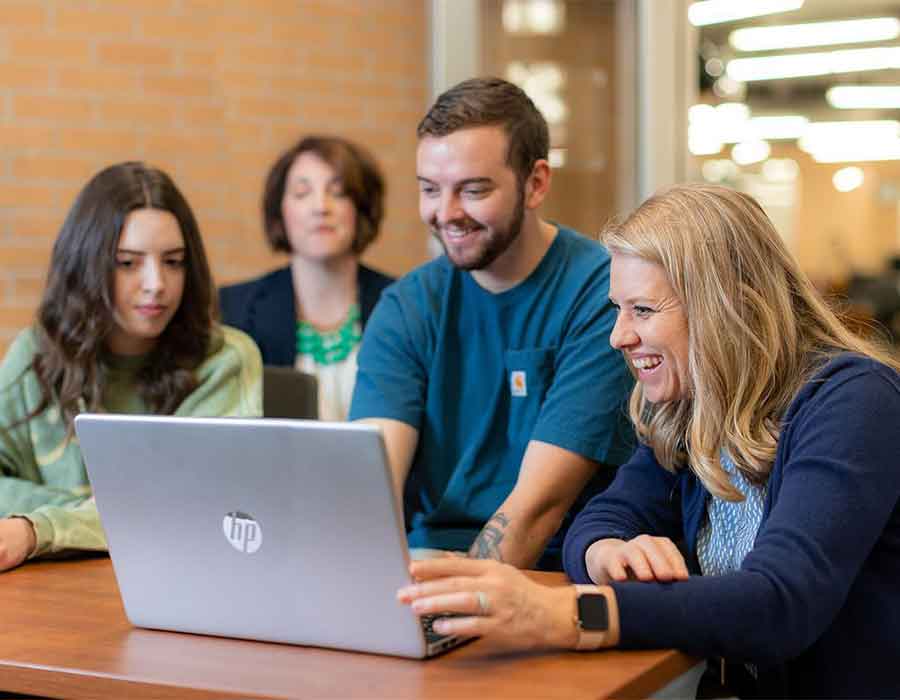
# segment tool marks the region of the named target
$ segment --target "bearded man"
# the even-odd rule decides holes
[[[602,246],[570,229],[541,219],[538,211],[550,188],[548,124],[524,91],[504,80],[488,78],[466,81],[441,94],[418,126],[417,172],[420,216],[446,253],[405,276],[385,291],[367,326],[358,359],[359,369],[349,418],[374,423],[381,427],[398,500],[402,502],[409,545],[415,549],[465,552],[474,557],[499,559],[519,567],[560,568],[560,548],[568,523],[588,498],[607,486],[617,466],[628,458],[634,445],[623,406],[633,381],[622,358],[608,343],[617,313],[608,301],[609,256]]]

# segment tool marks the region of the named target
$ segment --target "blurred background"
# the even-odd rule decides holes
[[[433,254],[418,216],[415,171],[416,124],[435,95],[465,77],[498,74],[524,87],[551,123],[554,183],[545,214],[590,234],[667,183],[692,180],[720,181],[758,197],[811,278],[859,321],[874,319],[900,339],[900,0],[332,0],[0,0],[0,351],[31,318],[43,285],[50,248],[75,193],[92,174],[110,162],[141,158],[170,171],[196,210],[219,284],[257,275],[282,263],[264,246],[259,213],[261,184],[272,159],[304,133],[331,132],[366,143],[383,165],[388,184],[387,215],[381,238],[366,253],[367,262],[392,274],[402,274]]]

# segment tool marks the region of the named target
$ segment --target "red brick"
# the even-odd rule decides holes
[[[215,91],[215,87],[213,81],[203,77],[191,76],[157,75],[146,75],[143,80],[145,92],[149,95],[158,95],[170,97],[178,97],[201,98],[213,95]]]
[[[18,156],[12,163],[12,176],[24,180],[67,180],[83,183],[99,170],[97,159],[91,159],[41,155]]]
[[[297,120],[301,115],[301,108],[296,99],[270,98],[259,98],[246,97],[236,100],[236,111],[237,115],[244,118],[265,119],[284,119]]]
[[[114,95],[110,96],[99,104],[99,112],[101,119],[105,124],[109,122],[126,124],[132,127],[136,125],[161,127],[166,126],[171,127],[175,125],[175,113],[170,102],[163,100],[147,100],[128,97],[115,99]]]
[[[125,36],[132,34],[134,24],[134,20],[131,14],[106,10],[90,10],[79,3],[74,7],[70,7],[66,4],[56,7],[55,26],[57,31],[63,34],[82,34],[92,36],[102,35]]]
[[[6,62],[0,63],[0,87],[7,89],[14,88],[18,89],[41,90],[47,89],[50,85],[51,71],[48,66],[38,65],[19,61],[21,62]]]
[[[80,65],[75,67],[68,67],[60,68],[58,72],[58,85],[61,90],[100,94],[132,94],[139,90],[140,82],[137,74],[132,70],[125,70],[113,68],[104,68],[94,69]]]
[[[33,302],[22,306],[8,307],[0,307],[0,328],[12,330],[17,329],[22,329],[30,325],[34,319],[37,304]]]
[[[56,130],[56,142],[59,149],[68,152],[92,152],[102,154],[120,154],[125,158],[134,158],[138,150],[139,136],[133,128],[125,129],[116,129],[107,126],[99,128],[61,128]]]
[[[55,134],[55,129],[46,126],[15,123],[13,124],[0,124],[0,146],[7,154],[12,151],[50,144]]]
[[[51,121],[78,122],[87,122],[92,118],[93,106],[90,100],[78,97],[58,97],[46,95],[30,95],[20,94],[13,97],[13,114],[18,118],[47,120]]]
[[[62,210],[56,217],[36,214],[20,214],[12,218],[9,222],[10,237],[18,239],[31,238],[41,240],[53,241],[56,237],[62,224],[65,214]]]
[[[41,207],[54,206],[58,199],[59,193],[57,189],[44,185],[13,183],[7,182],[0,184],[0,207]],[[2,255],[2,249],[0,249],[0,255]]]
[[[139,68],[150,67],[171,67],[173,60],[173,50],[167,47],[149,43],[130,41],[132,42],[109,42],[100,44],[97,49],[98,58],[102,64],[116,66],[131,66]]]
[[[46,12],[45,8],[33,2],[27,3],[4,3],[0,12],[0,28],[11,28],[18,32],[24,29],[36,29],[43,28],[46,22]]]

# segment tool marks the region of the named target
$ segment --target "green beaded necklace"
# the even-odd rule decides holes
[[[360,313],[358,304],[353,304],[350,308],[347,317],[340,327],[334,330],[322,332],[318,330],[307,321],[301,320],[297,321],[296,338],[296,350],[298,354],[312,356],[317,365],[329,365],[339,363],[346,359],[361,340]]]

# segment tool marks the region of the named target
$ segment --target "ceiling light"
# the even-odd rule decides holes
[[[502,23],[506,32],[512,34],[536,34],[540,35],[559,34],[565,27],[565,5],[559,0],[505,0],[502,11]]]
[[[766,160],[770,154],[770,147],[768,143],[764,141],[749,141],[736,144],[732,150],[732,159],[739,165],[748,165]]]
[[[723,103],[716,107],[706,104],[693,105],[689,110],[689,124],[691,129],[697,131],[697,138],[709,142],[713,137],[724,143],[737,143],[747,141],[790,139],[800,138],[805,132],[809,122],[807,118],[799,115],[781,115],[750,117],[750,110],[745,103]]]
[[[800,139],[798,144],[801,149],[813,154],[827,150],[870,149],[874,150],[897,142],[900,135],[900,122],[889,120],[872,121],[815,122],[808,125],[806,132]]]
[[[900,109],[900,86],[894,85],[881,85],[877,86],[836,86],[829,89],[826,93],[826,99],[831,107],[839,109]]]
[[[567,148],[553,148],[549,150],[549,156],[548,160],[551,168],[560,168],[565,167],[567,160]]]
[[[881,41],[896,39],[900,34],[900,20],[893,17],[875,18],[811,23],[765,27],[754,27],[739,29],[730,34],[729,41],[734,48],[740,51],[769,51],[814,46]]]
[[[734,180],[740,173],[738,166],[732,161],[728,159],[716,159],[706,161],[702,166],[701,171],[705,180],[709,182],[719,183],[730,180]]]
[[[695,26],[702,26],[800,9],[803,5],[805,0],[755,0],[751,3],[744,0],[706,0],[699,2],[693,2],[688,9],[688,19]]]
[[[788,158],[781,159],[775,158],[771,158],[764,163],[762,167],[762,173],[765,180],[774,183],[787,183],[794,182],[797,178],[799,174],[799,166],[795,160]]]
[[[858,49],[737,59],[728,62],[726,72],[729,77],[738,81],[751,81],[816,76],[841,73],[900,68],[900,47],[881,47],[877,48]]]
[[[864,173],[862,169],[855,166],[843,168],[834,173],[833,178],[832,177],[834,188],[840,192],[849,192],[856,189],[862,185],[864,181]]]
[[[696,125],[690,125],[688,137],[688,146],[690,153],[697,156],[706,155],[714,155],[719,153],[723,146],[723,142],[715,131],[706,130]]]
[[[900,160],[900,140],[892,143],[872,144],[866,144],[859,146],[851,144],[840,144],[832,146],[822,146],[809,153],[817,163],[839,163]]]
[[[752,118],[747,121],[745,129],[745,137],[749,139],[767,140],[790,139],[796,139],[801,137],[805,134],[809,121],[806,117],[797,115],[782,115],[780,116],[765,116]]]

